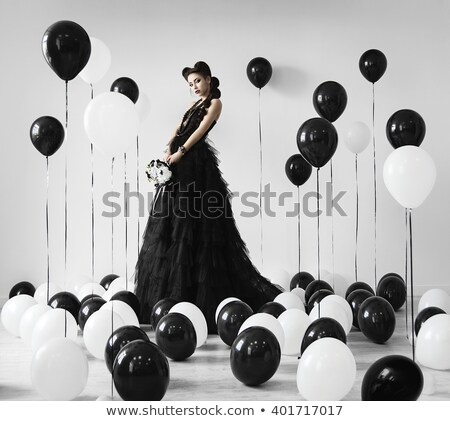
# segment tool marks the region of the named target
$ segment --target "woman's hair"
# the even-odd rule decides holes
[[[205,77],[205,78],[210,77],[211,79],[211,88],[209,97],[212,99],[216,98],[220,98],[221,94],[220,90],[218,88],[220,83],[218,77],[212,76],[210,68],[207,63],[201,61],[196,62],[193,67],[185,67],[182,71],[183,77],[187,80],[189,75],[193,73],[198,73]]]

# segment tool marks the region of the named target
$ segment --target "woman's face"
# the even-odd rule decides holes
[[[193,73],[188,76],[188,83],[191,89],[194,94],[200,97],[205,98],[209,95],[210,89],[210,78],[209,76],[205,78],[202,74],[198,73]]]

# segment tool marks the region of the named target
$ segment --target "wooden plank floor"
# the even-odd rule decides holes
[[[229,361],[230,350],[217,335],[209,335],[206,345],[197,350],[189,359],[183,362],[170,361],[171,376],[170,384],[164,399],[168,401],[274,401],[295,401],[302,400],[296,385],[297,357],[283,356],[278,371],[268,382],[257,387],[248,387],[236,380],[231,371]],[[0,400],[6,401],[41,400],[37,392],[32,388],[30,376],[31,351],[21,339],[12,336],[0,326]],[[361,333],[353,328],[348,336],[347,343],[354,355],[357,365],[356,380],[352,389],[344,400],[360,400],[361,384],[364,374],[371,364],[380,357],[392,354],[399,354],[411,357],[411,346],[405,334],[405,307],[396,313],[397,318],[396,329],[389,341],[383,345],[374,344]],[[76,341],[84,347],[89,360],[89,373],[88,384],[77,400],[95,400],[100,396],[111,396],[111,376],[104,362],[93,358],[85,349],[80,332]],[[420,400],[431,400],[450,401],[450,371],[440,371],[423,368],[424,372],[430,373],[434,379],[435,392],[431,394],[422,394]],[[143,326],[152,340],[154,340],[154,334],[148,326]],[[114,400],[120,400],[116,392],[113,392]]]

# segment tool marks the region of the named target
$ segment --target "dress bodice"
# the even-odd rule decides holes
[[[201,100],[199,100],[189,109],[186,112],[183,117],[181,124],[177,130],[176,137],[178,138],[182,138],[183,143],[199,126],[207,112],[207,108],[205,106],[205,102],[201,102]],[[213,121],[213,122],[207,131],[202,138],[202,140],[207,137],[209,131],[213,128],[217,121]]]

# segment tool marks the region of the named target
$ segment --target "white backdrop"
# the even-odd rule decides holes
[[[145,163],[159,155],[192,98],[180,69],[205,59],[220,80],[224,107],[221,120],[210,136],[220,151],[221,169],[233,192],[259,191],[258,90],[246,79],[246,65],[252,57],[265,56],[273,65],[273,79],[260,91],[264,161],[262,181],[278,194],[290,190],[296,199],[296,190],[285,177],[284,165],[290,154],[297,153],[296,134],[301,123],[316,115],[312,103],[313,90],[322,82],[333,79],[344,86],[348,95],[348,107],[336,124],[341,141],[334,158],[334,191],[348,190],[340,203],[348,216],[334,215],[334,260],[331,251],[331,217],[321,218],[321,260],[323,269],[334,271],[353,281],[354,227],[354,158],[342,141],[346,130],[353,121],[360,120],[371,126],[372,86],[359,72],[358,59],[365,50],[376,48],[384,52],[388,60],[387,72],[376,85],[376,127],[378,182],[378,222],[377,263],[379,277],[386,272],[404,273],[404,211],[390,196],[382,181],[382,164],[392,149],[385,136],[386,120],[400,108],[410,108],[422,114],[428,128],[422,147],[434,158],[437,168],[437,185],[425,203],[413,213],[415,281],[418,294],[431,286],[448,287],[446,263],[450,250],[449,237],[448,198],[450,171],[447,161],[450,149],[447,98],[449,86],[450,6],[445,0],[378,0],[323,0],[319,1],[227,0],[168,1],[54,0],[1,1],[0,30],[2,59],[0,107],[1,117],[1,266],[0,297],[5,298],[13,284],[26,278],[37,285],[46,281],[45,195],[46,187],[45,158],[34,149],[29,138],[29,126],[38,116],[53,115],[65,124],[64,82],[57,77],[44,60],[41,49],[42,36],[48,26],[59,20],[72,20],[82,25],[89,35],[103,40],[112,52],[112,66],[102,81],[95,86],[95,94],[108,91],[113,81],[122,76],[131,77],[151,102],[151,111],[140,132],[141,184],[143,194],[151,190],[142,172]],[[91,274],[91,176],[90,145],[83,127],[83,112],[90,99],[90,87],[79,78],[69,82],[69,129],[64,145],[50,160],[50,277],[64,285],[69,275]],[[286,210],[271,203],[276,217],[263,216],[264,266],[260,255],[260,218],[245,218],[239,214],[246,209],[236,198],[233,206],[241,233],[258,268],[268,274],[279,268],[295,274],[297,267],[297,219],[284,217]],[[110,190],[110,161],[96,151],[94,164],[96,215],[95,240],[95,281],[112,271],[125,275],[125,225],[123,213],[114,220],[114,268],[111,259],[111,220],[100,215],[106,210],[101,197]],[[360,224],[359,279],[372,283],[374,265],[372,151],[371,145],[360,157]],[[302,268],[316,275],[316,219],[302,216]],[[128,275],[132,274],[137,254],[137,204],[132,202],[128,228]],[[64,155],[68,160],[68,250],[67,273],[64,266]],[[135,147],[128,152],[127,176],[133,190],[136,182]],[[124,170],[123,159],[118,157],[115,167],[114,185],[117,192],[123,189]],[[322,192],[329,177],[329,165],[321,170]],[[314,176],[302,188],[302,192],[315,190]],[[141,217],[141,233],[147,217]]]

